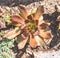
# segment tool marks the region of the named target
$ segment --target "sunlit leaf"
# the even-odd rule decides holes
[[[40,30],[40,36],[44,38],[44,39],[48,39],[52,38],[52,34],[51,31],[47,31],[45,32],[44,30]]]
[[[39,6],[36,11],[33,11],[36,13],[32,13],[27,17],[30,19],[35,20],[39,20],[40,16],[42,16],[42,15],[44,11],[44,7],[43,6]]]
[[[28,19],[27,18],[28,15],[27,10],[24,5],[21,5],[19,6],[20,14],[24,19]]]
[[[14,22],[22,24],[24,24],[24,19],[20,16],[16,15],[12,15],[11,17],[11,21]]]
[[[33,38],[31,34],[30,36],[30,40],[29,43],[32,48],[36,48],[37,47],[37,43],[34,37]]]
[[[36,13],[34,14],[34,18],[32,19],[37,20],[38,20],[41,15],[42,15],[44,11],[44,7],[43,6],[39,6],[37,9]]]
[[[6,33],[3,37],[7,38],[8,39],[12,39],[16,37],[16,36],[20,34],[19,28],[16,28]]]
[[[11,23],[11,19],[9,14],[5,14],[3,15],[4,17],[6,22]]]
[[[37,43],[37,46],[43,46],[43,40],[37,35],[35,36],[34,37]]]
[[[37,13],[36,12],[37,8],[33,8],[31,12],[31,14]]]

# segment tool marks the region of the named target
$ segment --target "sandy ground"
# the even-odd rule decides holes
[[[55,12],[56,10],[55,6],[59,5],[60,6],[60,0],[43,0],[41,1],[41,0],[19,0],[17,1],[17,0],[7,0],[7,1],[6,0],[0,0],[0,8],[3,8],[2,10],[7,8],[8,9],[8,7],[7,6],[10,6],[11,9],[13,9],[12,11],[14,14],[15,12],[19,12],[18,8],[17,7],[12,7],[12,6],[15,6],[20,4],[23,4],[26,5],[26,8],[29,10],[30,9],[34,8],[34,7],[37,7],[41,5],[44,5],[44,12],[45,14],[48,14],[50,15]],[[60,58],[60,50],[57,51],[47,51],[47,52],[43,52],[41,53],[41,51],[39,53],[36,53],[34,52],[34,58],[49,58],[50,57],[50,58]],[[33,57],[26,57],[27,54],[29,54],[29,52],[32,52],[29,50],[29,52],[28,53],[26,53],[22,56],[22,58],[24,57],[24,58],[33,58]],[[6,10],[4,10],[4,13],[8,13],[9,11],[6,12]],[[33,2],[35,2],[33,3]],[[6,6],[6,7],[5,6]],[[14,9],[15,9],[15,10]],[[13,10],[14,10],[14,11]],[[18,11],[17,10],[18,10]],[[29,55],[28,56],[29,56]]]

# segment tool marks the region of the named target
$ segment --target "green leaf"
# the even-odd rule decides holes
[[[27,23],[28,27],[30,27],[31,29],[35,29],[35,24],[31,22],[29,22]]]
[[[15,58],[14,54],[11,50],[10,47],[11,49],[14,45],[14,39],[10,40],[5,38],[1,40],[3,41],[0,42],[0,58]]]
[[[11,19],[9,14],[4,14],[5,21],[9,23],[11,23],[11,20],[9,19]]]
[[[10,39],[2,39],[2,41],[0,43],[0,47],[5,46],[9,47],[10,48],[14,46],[14,39],[8,40]]]

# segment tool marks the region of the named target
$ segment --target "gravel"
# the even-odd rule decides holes
[[[49,13],[50,14],[56,11],[55,7],[56,5],[60,5],[60,0],[44,0],[44,1],[40,3],[43,5],[44,5],[45,11],[45,13]]]
[[[26,6],[30,9],[33,7],[31,6],[36,7],[37,7],[41,5],[45,6],[44,7],[44,13],[47,14],[51,14],[56,11],[55,5],[56,6],[58,6],[59,5],[60,7],[60,0],[42,0],[44,1],[35,2],[28,5]]]
[[[60,5],[60,0],[17,0],[19,1],[15,0],[10,0],[4,1],[6,0],[1,0],[0,3],[0,5],[5,6],[17,6],[15,5],[23,4],[27,6],[27,8],[32,9],[30,8],[37,7],[40,5],[44,5],[44,13],[50,14],[56,11],[55,7],[56,5]]]
[[[47,51],[45,52],[41,51],[38,53],[34,53],[34,58],[60,58],[60,50],[56,51],[52,50],[54,51]]]

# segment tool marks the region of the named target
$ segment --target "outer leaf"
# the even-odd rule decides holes
[[[40,36],[45,39],[49,39],[52,38],[52,34],[51,31],[48,31],[44,32],[44,30],[40,30]]]
[[[37,13],[36,12],[37,8],[33,8],[31,12],[31,14]]]
[[[38,36],[34,36],[35,39],[37,43],[37,46],[43,46],[43,40]]]
[[[11,17],[11,21],[14,22],[21,24],[24,24],[24,19],[20,16],[16,15],[12,15]]]
[[[37,9],[37,10],[34,16],[34,20],[38,20],[41,15],[42,15],[44,11],[44,7],[43,6],[39,6]]]
[[[40,29],[48,29],[49,25],[48,23],[43,23],[39,25]]]
[[[23,49],[25,46],[27,42],[28,38],[27,38],[19,43],[18,44],[18,49]]]
[[[43,6],[39,6],[36,11],[36,12],[29,15],[28,18],[34,20],[39,20],[40,16],[42,16],[42,15],[44,11],[44,10]]]
[[[20,14],[24,19],[28,19],[27,18],[28,15],[27,10],[24,5],[20,5],[19,8],[21,14]]]
[[[14,38],[21,33],[20,32],[19,30],[18,32],[19,28],[16,28],[12,30],[5,34],[3,37],[5,37],[9,39],[13,39]]]
[[[31,34],[30,36],[30,40],[29,43],[32,48],[36,48],[37,44],[37,43],[34,37],[33,38]]]

